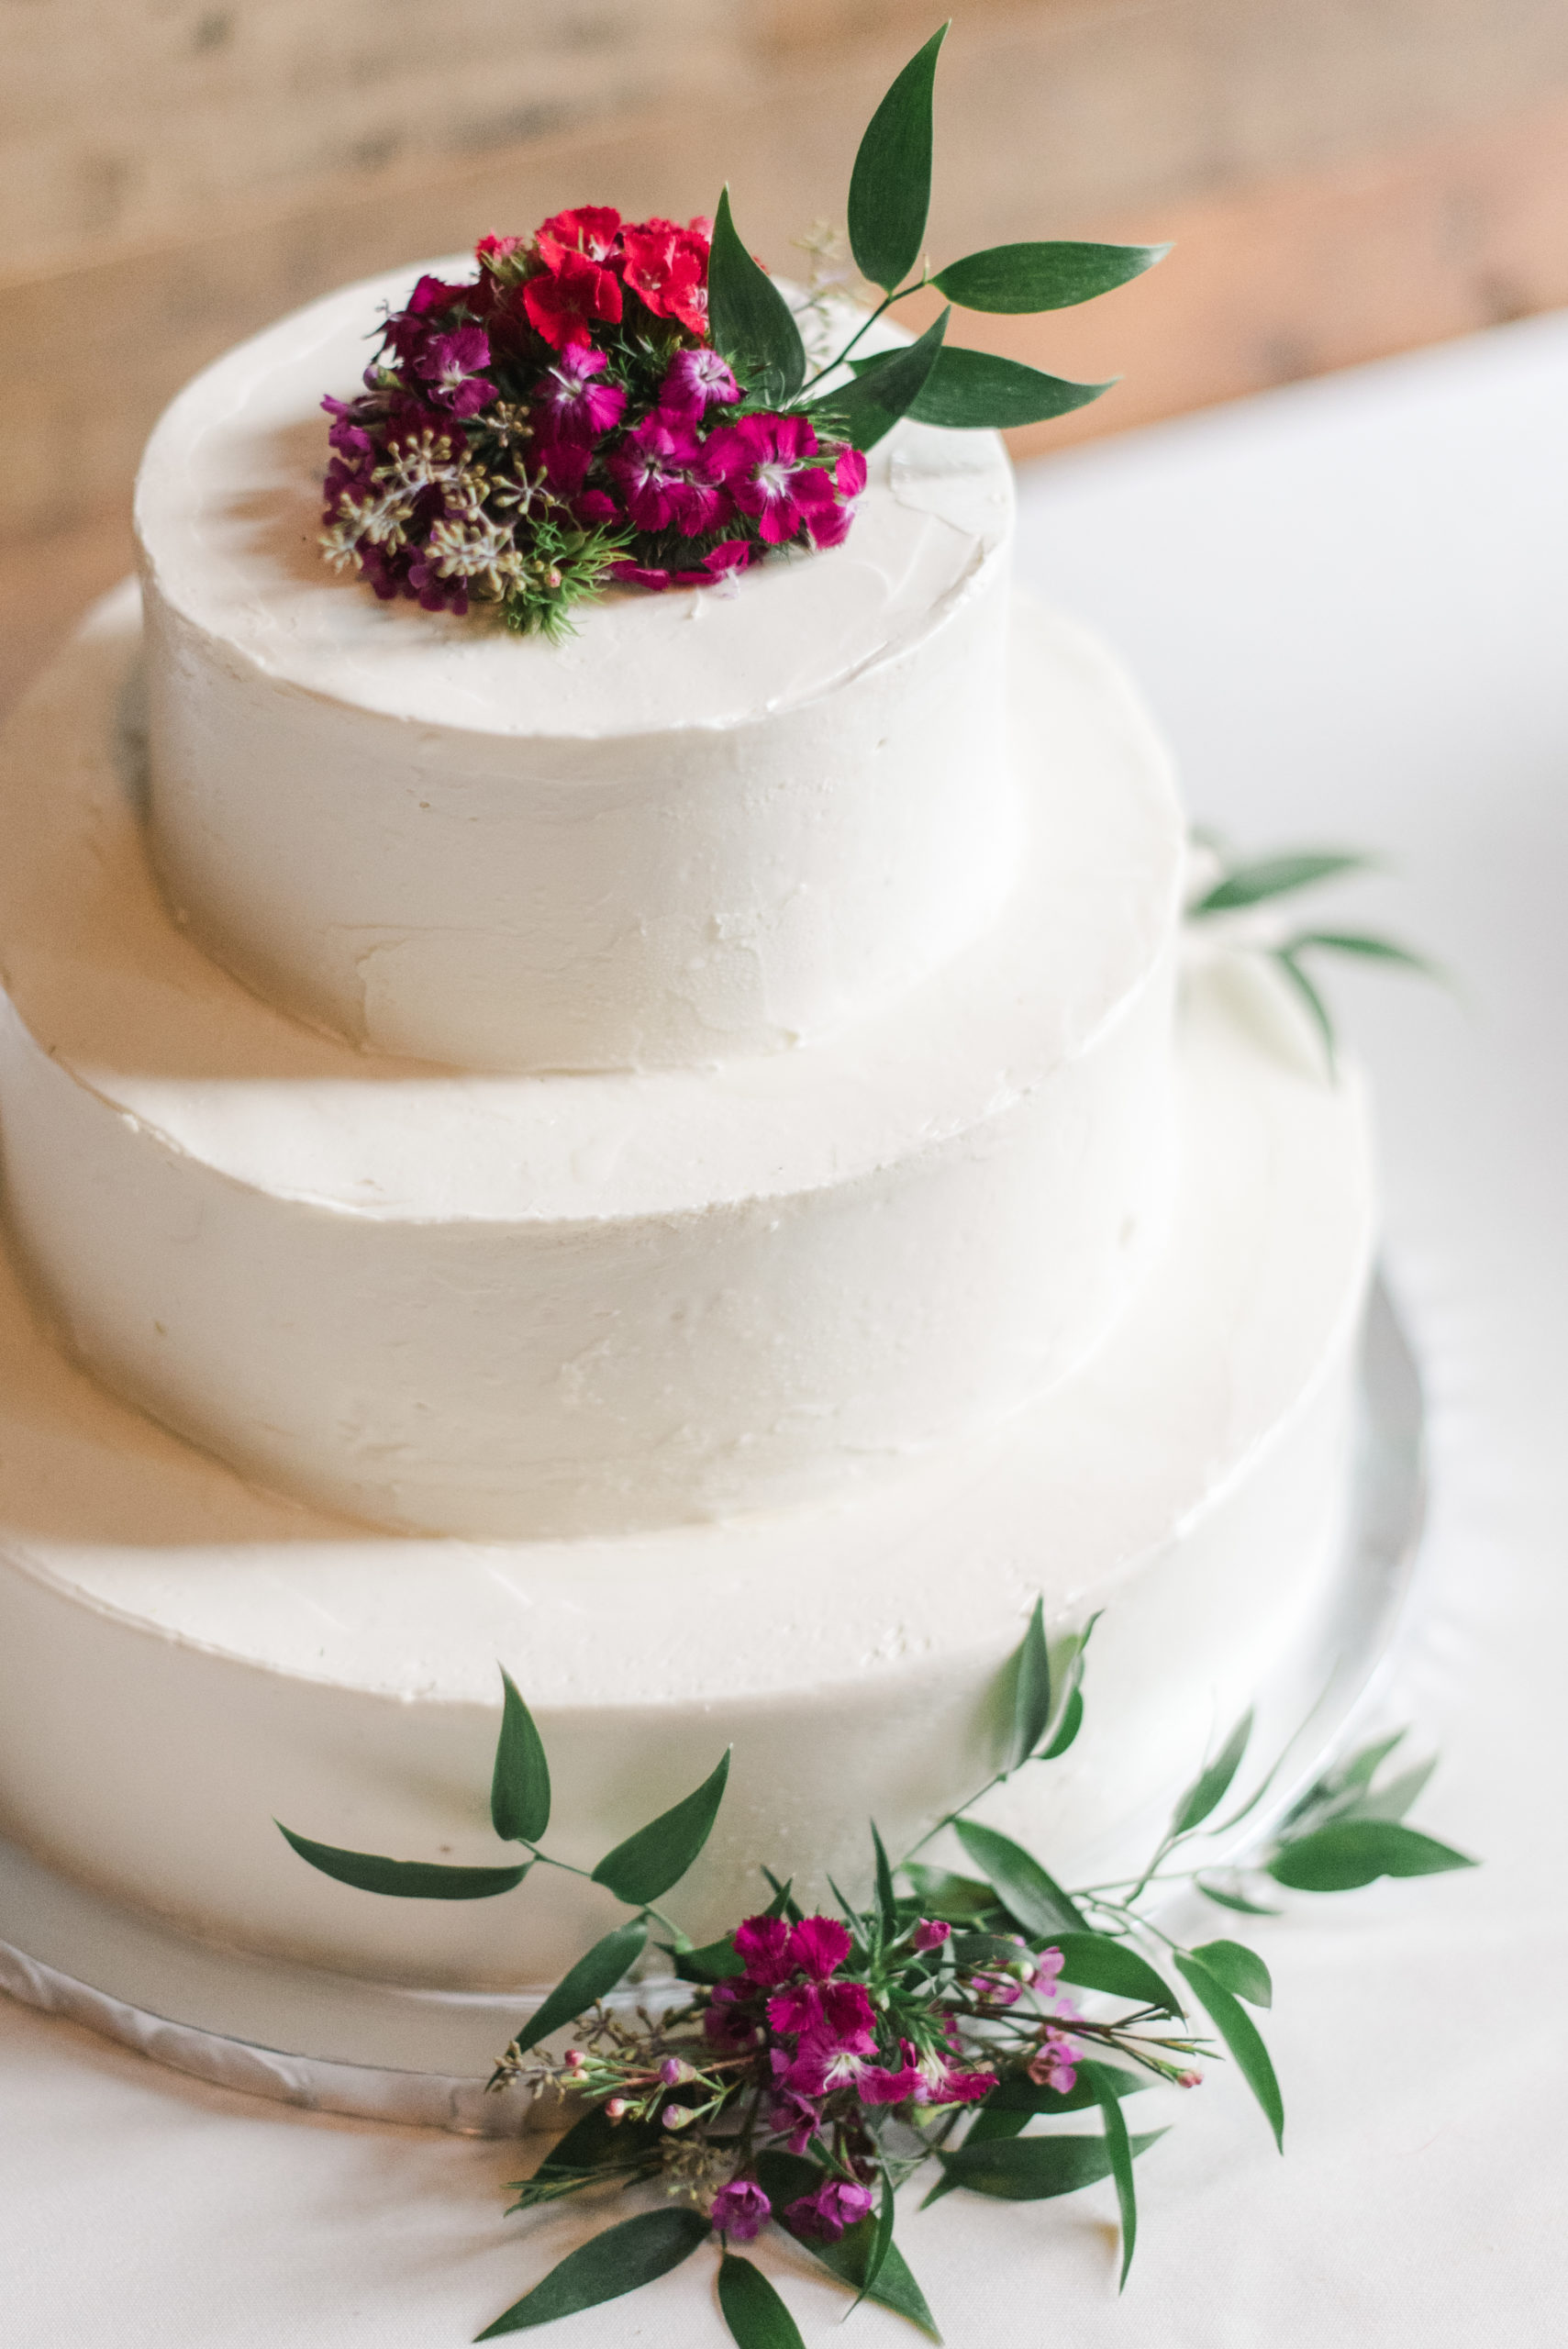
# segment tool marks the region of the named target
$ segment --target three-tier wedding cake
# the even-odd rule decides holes
[[[142,582],[104,603],[13,723],[4,771],[0,1109],[12,1266],[0,1295],[0,1822],[65,1871],[211,1940],[373,1976],[462,1987],[550,1980],[616,1912],[607,1894],[561,1873],[483,1904],[366,1900],[300,1865],[272,1820],[339,1845],[435,1861],[495,1858],[483,1803],[505,1665],[527,1697],[557,1766],[556,1850],[585,1864],[735,1751],[728,1801],[679,1901],[699,1940],[752,1903],[762,1857],[809,1886],[863,1878],[867,1814],[900,1848],[987,1774],[1002,1734],[997,1680],[1039,1595],[1061,1631],[1096,1612],[1088,1728],[1065,1761],[1000,1788],[987,1816],[1087,1853],[1169,1794],[1303,1635],[1334,1568],[1373,1212],[1361,1090],[1292,1048],[1257,972],[1218,957],[1177,984],[1185,836],[1165,752],[1110,658],[1011,586],[1011,479],[995,437],[904,423],[881,444],[846,543],[760,564],[713,589],[612,590],[561,644],[372,596],[325,569],[317,547],[321,391],[353,394],[377,298],[406,295],[405,273],[323,300],[222,359],[175,401],[151,440],[138,495]]]

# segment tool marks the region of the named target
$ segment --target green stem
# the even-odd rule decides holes
[[[531,1844],[524,1844],[532,1854],[535,1861],[590,1882],[595,1881],[593,1872],[560,1860]],[[650,1902],[639,1904],[623,1904],[635,1907],[638,1915],[653,1920],[673,1937],[678,1945],[686,1939],[683,1930],[662,1911]]]
[[[918,281],[885,296],[833,359],[824,363],[801,387],[798,399],[846,362],[851,352],[868,331],[894,303],[925,288],[929,280],[923,274]]]

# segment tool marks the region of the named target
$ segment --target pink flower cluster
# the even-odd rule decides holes
[[[462,284],[423,275],[404,309],[389,317],[361,397],[323,401],[332,418],[324,542],[338,561],[352,560],[382,597],[406,594],[429,607],[465,611],[473,596],[518,608],[588,589],[605,576],[648,588],[712,584],[780,546],[836,547],[847,534],[867,469],[858,451],[820,440],[808,415],[762,407],[708,340],[706,281],[710,223],[626,222],[610,207],[583,206],[548,219],[531,240],[488,236],[477,247],[478,278]]]
[[[995,2085],[994,2070],[967,2068],[955,2059],[956,2033],[949,2027],[948,2046],[919,2052],[906,2039],[892,2047],[880,2043],[873,2008],[862,1983],[836,1978],[851,1953],[851,1939],[844,1924],[824,1915],[807,1917],[792,1925],[782,1918],[764,1915],[745,1920],[733,1938],[745,1972],[717,1985],[704,2021],[709,2040],[724,2049],[749,2049],[765,2038],[772,2088],[770,2123],[799,2154],[823,2126],[825,2099],[847,2090],[861,2106],[946,2105],[979,2100]],[[932,1926],[923,1946],[940,1945]]]

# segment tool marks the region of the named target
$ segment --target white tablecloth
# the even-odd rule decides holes
[[[1437,1477],[1419,1605],[1396,1703],[1446,1755],[1419,1819],[1487,1859],[1483,1871],[1293,1906],[1259,1935],[1278,1985],[1272,2041],[1290,2116],[1283,2164],[1237,2082],[1221,2073],[1172,2115],[1180,2125],[1140,2165],[1144,2231],[1128,2295],[1118,2302],[1109,2188],[1054,2204],[1006,2207],[957,2195],[901,2224],[900,2239],[957,2349],[1067,2343],[1084,2349],[1295,2349],[1357,2342],[1423,2349],[1562,2342],[1568,2151],[1561,2132],[1568,1954],[1563,1783],[1568,1621],[1565,1139],[1568,1135],[1568,320],[1543,320],[1112,442],[1038,471],[1023,484],[1022,574],[1103,629],[1129,658],[1180,752],[1194,810],[1248,847],[1343,841],[1385,851],[1389,875],[1345,892],[1333,909],[1395,927],[1452,969],[1453,994],[1402,978],[1333,972],[1328,982],[1381,1092],[1390,1266],[1429,1376]],[[19,2349],[455,2349],[528,2285],[576,2232],[572,2217],[506,2221],[501,2188],[517,2165],[507,2147],[312,2117],[196,2086],[0,1999],[0,2340]],[[722,2322],[688,2272],[562,2329],[562,2349],[721,2349]],[[805,2274],[789,2289],[809,2341],[828,2342],[842,2298]],[[853,2318],[865,2349],[917,2337],[869,2307]]]

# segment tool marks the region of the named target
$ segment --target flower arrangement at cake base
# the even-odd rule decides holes
[[[895,2235],[898,2188],[924,2174],[928,2203],[957,2188],[1016,2202],[1047,2199],[1111,2178],[1119,2204],[1124,2285],[1138,2235],[1135,2164],[1166,2132],[1129,2131],[1123,2102],[1152,2085],[1198,2086],[1203,2062],[1222,2053],[1238,2065],[1283,2152],[1284,2099],[1253,2013],[1272,2002],[1269,1971],[1256,1951],[1229,1936],[1184,1946],[1150,1909],[1179,1885],[1235,1915],[1272,1914],[1259,1892],[1278,1886],[1318,1894],[1473,1865],[1464,1854],[1404,1823],[1432,1765],[1381,1775],[1399,1739],[1384,1737],[1332,1768],[1300,1798],[1246,1866],[1204,1865],[1194,1839],[1233,1832],[1266,1797],[1269,1776],[1216,1828],[1250,1743],[1249,1715],[1181,1797],[1160,1844],[1137,1879],[1067,1889],[1021,1844],[971,1815],[1013,1773],[1060,1759],[1080,1732],[1088,1628],[1051,1653],[1038,1601],[1000,1695],[1011,1716],[1006,1765],[895,1864],[871,1824],[873,1898],[862,1905],[832,1887],[838,1913],[807,1912],[768,1869],[769,1904],[699,1948],[658,1905],[691,1867],[710,1833],[725,1793],[728,1752],[695,1792],[608,1852],[590,1874],[632,1912],[571,1967],[498,2059],[491,2087],[515,2082],[580,2114],[517,2192],[520,2212],[608,2187],[642,2189],[646,2205],[574,2249],[478,2337],[492,2339],[609,2301],[664,2275],[708,2243],[717,2250],[717,2304],[739,2349],[796,2349],[803,2337],[777,2288],[740,2248],[773,2227],[846,2285],[940,2339],[934,2315]],[[514,1891],[535,1866],[569,1866],[542,1848],[552,1809],[549,1759],[523,1697],[506,1674],[491,1792],[492,1825],[526,1856],[501,1867],[452,1867],[349,1852],[282,1830],[298,1854],[326,1875],[366,1891],[416,1898],[473,1899]],[[684,1989],[607,2006],[653,1943]],[[919,1856],[948,1832],[964,1856],[963,1873]],[[1097,2133],[1048,2125],[1080,2110],[1098,2111]]]

